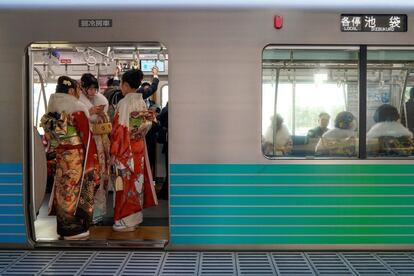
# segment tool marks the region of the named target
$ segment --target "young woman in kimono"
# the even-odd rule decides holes
[[[56,88],[56,93],[51,96],[48,104],[47,113],[42,117],[41,124],[45,131],[45,135],[52,137],[57,141],[56,154],[56,170],[49,208],[49,215],[56,215],[57,221],[57,233],[66,240],[76,240],[87,239],[89,236],[89,228],[93,210],[93,204],[94,188],[99,182],[99,177],[97,171],[99,168],[96,152],[96,148],[89,126],[89,113],[85,105],[78,100],[80,92],[76,81],[66,76],[60,76]]]
[[[116,180],[115,187],[116,193],[113,231],[134,231],[143,220],[142,209],[157,205],[157,200],[154,188],[145,142],[145,136],[155,119],[155,114],[147,109],[141,93],[137,93],[143,77],[143,73],[139,70],[129,70],[122,75],[121,88],[124,97],[119,103],[115,114],[111,136],[111,154],[115,172],[118,176]]]
[[[109,151],[110,149],[110,143],[108,135],[111,131],[111,124],[107,113],[108,109],[108,100],[102,94],[97,93],[98,85],[98,80],[90,73],[82,74],[81,81],[81,88],[82,92],[80,95],[80,101],[85,104],[90,114],[89,119],[92,129],[93,136],[97,149],[98,157],[100,168],[99,172],[100,176],[100,184],[94,196],[94,202],[93,223],[96,224],[103,221],[103,219],[106,214],[106,203],[108,188],[110,161]]]

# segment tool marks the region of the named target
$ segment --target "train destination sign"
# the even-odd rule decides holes
[[[79,27],[84,28],[108,28],[112,27],[112,19],[79,19]]]
[[[359,14],[342,14],[340,23],[342,32],[407,32],[407,15],[397,14],[396,15],[372,14],[363,15]]]

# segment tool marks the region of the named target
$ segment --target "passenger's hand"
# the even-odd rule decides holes
[[[153,66],[152,71],[153,76],[158,76],[158,68],[156,67],[154,67]]]
[[[102,114],[104,109],[104,105],[99,105],[101,106],[94,106],[91,108],[89,110],[90,115],[98,114]]]

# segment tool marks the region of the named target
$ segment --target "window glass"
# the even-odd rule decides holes
[[[168,101],[168,96],[169,90],[168,85],[164,85],[161,89],[161,104],[162,106],[160,107],[164,108],[166,105]]]
[[[358,82],[358,48],[328,48],[324,47],[314,48],[292,48],[269,46],[264,49],[263,54],[262,133],[262,150],[264,155],[269,158],[288,157],[308,158],[321,157],[356,157],[358,153],[358,134],[357,129],[359,101]]]
[[[409,156],[413,155],[414,147],[413,141],[414,123],[414,89],[411,94],[411,89],[414,85],[414,71],[413,67],[414,55],[414,49],[386,49],[368,48],[367,59],[367,157],[388,157]]]

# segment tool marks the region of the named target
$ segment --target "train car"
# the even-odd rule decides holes
[[[410,129],[410,90],[414,85],[414,31],[408,24],[414,16],[412,8],[362,7],[355,9],[318,9],[269,6],[250,8],[177,8],[170,10],[154,6],[150,8],[120,6],[116,9],[55,7],[47,9],[4,8],[0,12],[0,49],[1,81],[0,116],[2,130],[0,148],[0,247],[160,247],[172,250],[181,249],[392,249],[405,250],[414,248],[414,168],[412,134]],[[46,161],[38,121],[58,76],[64,73],[77,78],[90,71],[104,81],[118,64],[143,68],[158,65],[162,84],[153,99],[160,105],[169,102],[168,166],[164,168],[159,144],[157,159],[158,176],[169,180],[169,200],[164,202],[162,216],[147,214],[153,223],[140,227],[134,233],[119,235],[98,224],[88,242],[58,240],[53,228],[54,218],[45,217]],[[382,123],[381,135],[372,135],[371,129]],[[323,118],[326,113],[320,136],[314,135]],[[384,116],[379,113],[384,105],[389,109]],[[329,136],[336,131],[340,136]]]

